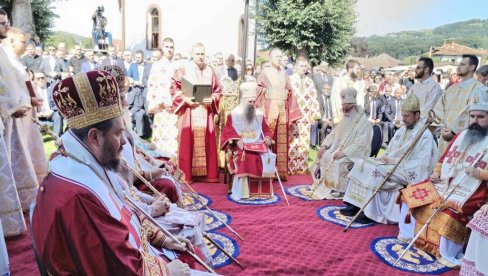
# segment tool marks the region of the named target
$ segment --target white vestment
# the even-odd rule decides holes
[[[347,175],[354,164],[360,160],[367,157],[371,154],[371,143],[373,136],[373,131],[372,126],[365,115],[362,107],[358,106],[358,111],[350,117],[344,117],[342,120],[325,139],[321,147],[326,149],[321,159],[315,160],[314,164],[311,169],[312,177],[314,181],[312,188],[314,198],[331,198],[330,195],[333,191],[344,193],[347,187],[348,181]],[[342,147],[345,157],[334,161],[332,155]],[[319,183],[319,180],[324,177],[325,173],[325,182]]]
[[[467,246],[466,251],[460,273],[460,275],[488,275],[488,263],[486,258],[488,255],[488,216],[482,215],[478,212],[478,213],[474,215],[474,219],[471,220],[467,226],[472,229],[470,236]]]
[[[36,108],[31,108],[24,117],[20,118],[22,123],[22,135],[27,143],[31,161],[35,171],[38,183],[41,183],[48,172],[48,165],[45,153],[43,139],[38,125],[36,125],[31,119],[37,119]],[[19,85],[30,101],[30,96],[26,84],[26,82],[30,81],[28,74],[25,70],[21,60],[10,51],[7,50],[7,55],[10,61],[19,74],[23,78],[23,82],[19,81]],[[34,87],[33,83],[31,87]]]
[[[429,77],[429,78],[423,81],[418,81],[412,86],[408,92],[408,94],[412,94],[416,96],[419,100],[420,104],[420,113],[422,117],[427,118],[429,111],[434,109],[438,101],[442,94],[442,89],[440,86],[433,78]]]
[[[0,65],[0,112],[3,122],[4,130],[3,135],[6,151],[6,155],[10,163],[13,175],[14,181],[5,182],[4,186],[12,185],[16,188],[21,205],[23,210],[28,210],[29,206],[35,199],[38,187],[38,179],[37,179],[27,141],[21,118],[16,118],[12,116],[16,111],[23,107],[31,107],[30,102],[30,98],[27,93],[27,88],[25,82],[25,78],[20,69],[12,64],[11,60],[16,60],[10,50],[5,51],[3,47],[0,47],[0,58],[3,62]],[[11,202],[18,200],[14,197],[9,199],[13,207],[16,203]],[[46,158],[43,153],[42,158]]]
[[[9,265],[9,261],[8,254],[4,237],[4,234],[0,226],[0,276],[1,275],[10,275]],[[1,218],[0,220],[0,225],[2,224]]]
[[[353,81],[348,75],[337,78],[335,81],[332,88],[330,97],[332,106],[334,124],[338,123],[343,117],[341,100],[340,93],[342,89],[346,88],[351,87],[356,89],[357,93],[357,98],[356,96],[358,106],[364,108],[365,92],[365,84],[363,80],[359,80]]]
[[[399,194],[399,190],[405,186],[410,184],[414,184],[426,179],[431,175],[437,160],[437,148],[431,132],[426,128],[422,135],[410,153],[406,156],[380,190],[377,194],[364,210],[364,214],[369,218],[379,223],[398,223],[400,214],[400,206],[396,204],[396,199]],[[350,182],[344,200],[358,207],[362,207],[371,196],[384,179],[387,173],[393,169],[394,164],[385,164],[375,159],[365,159],[357,162],[349,174]],[[425,119],[420,119],[413,129],[409,130],[404,126],[397,131],[388,146],[384,154],[391,159],[398,161],[406,152],[412,143],[416,141],[416,137],[425,125]]]
[[[148,80],[148,92],[147,97],[149,113],[154,113],[154,118],[152,140],[159,149],[169,153],[173,156],[177,156],[178,144],[178,115],[173,112],[172,107],[172,98],[170,92],[171,80],[174,76],[177,67],[173,62],[164,57],[161,60],[156,62],[152,65]]]

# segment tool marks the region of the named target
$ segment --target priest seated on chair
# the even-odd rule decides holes
[[[271,132],[264,119],[264,113],[260,110],[255,108],[255,101],[257,94],[257,83],[247,82],[241,84],[240,89],[241,95],[240,104],[232,110],[228,117],[221,136],[221,146],[223,150],[231,154],[228,166],[230,173],[234,175],[232,186],[232,199],[239,200],[245,198],[268,198],[273,196],[272,180],[275,174],[276,155],[270,152],[269,148],[272,143],[271,136]]]

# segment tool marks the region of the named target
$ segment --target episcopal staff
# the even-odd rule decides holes
[[[40,188],[32,220],[33,240],[36,248],[48,273],[52,275],[72,274],[83,275],[164,275],[180,273],[190,275],[189,266],[177,260],[168,263],[158,256],[161,247],[185,249],[168,237],[145,218],[133,213],[123,197],[120,189],[119,178],[114,171],[119,166],[122,147],[125,143],[123,134],[125,130],[117,85],[114,77],[105,71],[93,71],[86,73],[81,73],[59,82],[52,94],[61,113],[67,120],[70,130],[61,136],[62,146],[53,156],[50,162],[50,172]]]
[[[449,197],[444,206],[439,206],[440,200],[431,204],[412,209],[411,226],[399,229],[405,238],[410,239],[414,237],[414,229],[418,229],[424,225],[437,207],[443,210],[435,215],[422,236],[416,241],[415,246],[438,257],[438,261],[442,264],[449,267],[459,266],[461,263],[460,259],[468,233],[466,226],[472,216],[488,199],[488,171],[486,165],[488,161],[488,97],[485,91],[474,93],[469,108],[469,127],[455,136],[438,162],[431,177],[432,181],[436,183],[439,195],[444,196],[451,192],[454,187],[459,186]]]
[[[312,188],[312,198],[341,199],[346,191],[348,180],[347,175],[355,162],[370,155],[371,149],[371,142],[373,135],[373,131],[370,123],[365,115],[363,108],[357,104],[357,91],[353,88],[346,88],[341,91],[340,96],[342,103],[342,108],[343,118],[326,138],[322,144],[311,170],[312,177],[314,181]]]
[[[364,209],[364,213],[355,220],[359,223],[367,223],[371,220],[384,224],[402,222],[403,218],[400,214],[400,207],[395,203],[399,192],[404,186],[422,181],[430,175],[437,160],[437,147],[432,134],[425,126],[425,119],[421,119],[419,100],[416,96],[411,95],[401,104],[403,127],[397,130],[381,158],[359,160],[354,166],[349,174],[350,180],[345,196],[344,201],[350,204],[347,208],[339,210],[343,215],[354,216],[366,203],[373,193],[384,180],[386,176],[400,160],[404,158],[386,182],[372,200]],[[407,152],[412,143],[416,143],[412,150]]]
[[[255,108],[255,104],[257,86],[256,83],[247,82],[240,85],[241,99],[240,104],[232,110],[227,119],[226,124],[222,132],[221,139],[222,150],[230,150],[234,153],[229,162],[229,171],[234,174],[232,190],[232,197],[237,200],[252,197],[251,190],[264,191],[260,196],[270,197],[273,193],[269,178],[274,176],[274,168],[275,164],[267,164],[269,161],[263,158],[271,145],[271,132],[265,121],[263,112]],[[268,183],[251,183],[250,177],[257,179],[268,178]],[[254,151],[245,145],[255,144],[260,150]],[[264,167],[272,167],[271,174],[266,175]],[[261,186],[254,190],[254,185]]]

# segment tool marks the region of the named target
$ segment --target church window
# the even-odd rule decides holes
[[[158,8],[156,7],[152,7],[148,10],[147,43],[147,49],[156,49],[160,48],[161,33],[160,28],[160,13]]]

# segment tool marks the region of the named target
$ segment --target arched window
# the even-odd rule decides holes
[[[160,22],[161,22],[159,9],[153,6],[148,9],[147,18],[147,34],[146,38],[147,42],[147,49],[156,49],[160,48],[161,30],[161,26]]]

